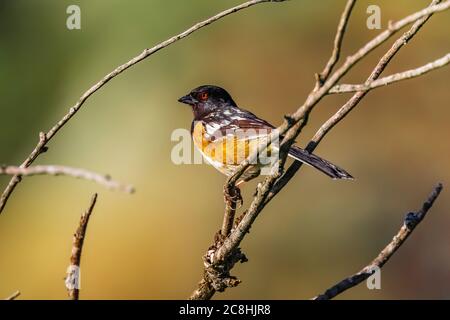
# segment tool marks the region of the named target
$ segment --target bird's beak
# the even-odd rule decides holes
[[[187,94],[189,95],[186,95],[178,99],[179,102],[190,105],[194,105],[196,102],[191,96],[191,95]]]

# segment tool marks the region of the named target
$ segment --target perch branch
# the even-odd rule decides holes
[[[90,97],[112,79],[126,70],[162,49],[186,37],[200,29],[222,18],[239,11],[261,3],[270,2],[280,2],[286,0],[251,0],[221,12],[209,18],[194,25],[181,33],[170,38],[162,42],[151,48],[146,49],[140,54],[115,69],[86,91],[79,99],[74,106],[70,108],[68,113],[46,133],[41,133],[39,141],[35,148],[25,161],[22,163],[21,167],[28,167],[42,152],[46,150],[46,145],[55,135],[79,110]],[[0,198],[0,215],[3,210],[15,187],[21,182],[21,175],[14,175],[11,179]]]
[[[224,291],[232,279],[232,287],[240,282],[228,274],[236,262],[246,260],[239,248],[241,242],[250,229],[257,216],[265,206],[288,181],[280,178],[282,170],[278,170],[274,175],[266,177],[263,182],[259,184],[252,202],[229,235],[222,243],[214,243],[204,257],[205,265],[204,275],[197,288],[191,296],[190,299],[210,299],[216,291]],[[321,87],[311,92],[302,106],[293,114],[285,117],[283,124],[277,128],[280,135],[286,134],[281,144],[281,149],[286,143],[288,147],[306,124],[308,116],[313,108],[328,92],[337,82],[344,75],[360,60],[402,28],[410,23],[414,23],[413,27],[401,37],[403,43],[399,45],[398,40],[383,58],[371,74],[372,80],[376,79],[397,52],[420,28],[427,20],[432,13],[447,10],[450,6],[450,0],[439,5],[435,4],[441,1],[434,0],[430,6],[394,23],[390,24],[389,28],[381,33],[365,45],[354,54],[348,57],[343,65],[339,68],[325,81]],[[260,148],[238,167],[235,174],[227,180],[226,185],[232,187],[245,170],[258,154],[268,146]],[[353,99],[351,103],[355,105],[363,98],[365,94],[357,99]],[[279,189],[273,189],[276,181],[283,183]],[[280,162],[280,168],[282,168],[285,158],[281,157]],[[314,149],[317,144],[311,144],[309,148]],[[291,171],[291,178],[295,173],[298,169]],[[272,135],[267,146],[273,141]]]
[[[94,194],[91,200],[90,206],[81,216],[80,220],[79,225],[73,237],[73,242],[71,255],[70,260],[70,265],[67,270],[67,276],[65,280],[65,284],[68,291],[68,294],[71,300],[78,300],[79,298],[80,282],[79,284],[80,276],[80,265],[83,246],[87,228],[90,217],[96,203],[97,199],[97,194]]]
[[[409,212],[406,216],[403,224],[398,233],[394,236],[392,240],[379,254],[374,260],[357,273],[341,281],[324,292],[324,293],[313,298],[315,300],[329,300],[364,281],[373,274],[375,268],[381,269],[385,263],[389,260],[402,245],[418,225],[425,217],[427,213],[432,206],[442,190],[443,186],[440,182],[439,184],[437,184],[432,192],[419,211],[415,212]]]
[[[434,61],[420,67],[402,72],[387,76],[374,81],[369,84],[339,84],[333,87],[329,92],[331,94],[341,93],[345,93],[370,90],[383,86],[389,85],[396,82],[417,77],[418,77],[436,69],[446,66],[450,63],[450,52],[444,56]]]
[[[56,165],[39,165],[35,166],[26,167],[8,166],[0,166],[0,175],[18,175],[22,176],[45,175],[55,175],[53,176],[64,175],[76,178],[92,181],[104,186],[109,189],[120,190],[129,193],[134,193],[134,188],[129,185],[125,185],[113,180],[107,175],[103,175],[83,169]]]
[[[4,299],[7,300],[14,300],[20,295],[20,291],[17,291],[15,292],[6,298]]]
[[[232,242],[225,238],[228,243],[227,247],[222,236],[219,242],[215,239],[214,244],[209,248],[207,253],[203,258],[205,266],[203,278],[199,283],[197,288],[190,297],[190,299],[197,300],[209,299],[214,295],[216,291],[222,291],[229,286],[234,286],[239,283],[236,278],[230,276],[229,272],[233,267],[236,262],[245,262],[246,258],[241,252],[238,246],[241,241],[248,230],[242,230],[243,222],[248,229],[258,214],[244,214],[237,223],[232,235],[237,235],[237,239]],[[345,27],[350,16],[355,1],[349,0],[345,8],[340,21],[335,39],[335,46],[328,66],[324,71],[323,79],[328,78],[329,73],[338,60],[339,53],[345,31]],[[224,189],[225,199],[230,190],[234,190],[236,182],[246,169],[266,147],[276,139],[278,139],[278,135],[274,136],[270,135],[268,143],[259,147],[252,155],[241,164],[234,175],[227,179]],[[265,187],[267,192],[269,191],[277,177],[273,177],[269,180],[267,180],[262,184],[258,185],[256,196],[249,209],[250,213],[254,212],[260,205],[258,202],[262,203],[265,196],[261,187]],[[226,202],[224,221],[223,227],[230,222],[231,211],[233,219],[235,210]],[[298,126],[292,118],[287,116],[283,125],[278,130],[286,130],[291,127]],[[314,91],[317,91],[320,85],[319,81]],[[284,158],[280,164],[283,165],[286,154],[284,151]],[[235,280],[232,285],[228,285],[231,280]],[[246,222],[245,218],[250,218],[250,221]],[[285,128],[281,128],[284,124]]]

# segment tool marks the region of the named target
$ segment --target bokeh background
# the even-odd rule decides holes
[[[21,299],[66,299],[63,277],[69,263],[72,235],[93,193],[99,192],[99,201],[90,222],[82,260],[82,299],[184,299],[192,292],[202,273],[202,257],[222,222],[222,175],[207,165],[174,165],[169,157],[175,143],[169,139],[174,128],[189,128],[192,116],[187,106],[177,103],[177,98],[200,84],[211,83],[226,87],[239,103],[276,125],[303,102],[314,82],[313,74],[321,70],[329,56],[337,22],[345,1],[307,1],[261,4],[228,17],[167,48],[115,78],[90,99],[71,122],[50,142],[48,151],[35,164],[63,164],[111,174],[115,179],[133,184],[138,191],[133,195],[109,191],[93,183],[65,177],[29,177],[19,185],[0,218],[0,296],[6,296],[18,289],[22,292]],[[418,209],[436,182],[450,182],[449,70],[444,68],[425,76],[371,92],[352,114],[328,135],[316,152],[350,171],[358,179],[353,182],[333,181],[309,168],[302,170],[257,220],[242,246],[250,261],[235,268],[233,273],[243,281],[241,285],[215,297],[219,299],[301,299],[310,298],[368,263],[396,233],[407,211]],[[9,1],[0,1],[0,163],[20,164],[34,147],[40,131],[47,130],[66,113],[84,91],[111,70],[147,48],[240,1],[167,1],[163,0],[103,1]],[[446,188],[427,218],[382,271],[382,290],[368,290],[364,284],[341,295],[340,299],[377,299],[450,298],[450,193]],[[449,52],[450,12],[435,16],[395,58],[385,75],[424,64]],[[350,54],[380,31],[366,29],[367,5],[378,4],[382,10],[382,26],[426,6],[429,1],[360,1],[355,8],[345,40],[343,55]],[[349,95],[326,97],[315,110],[298,142],[304,146],[317,128],[345,102]],[[362,82],[387,48],[387,44],[370,55],[345,78],[345,82]],[[66,27],[66,7],[72,3],[81,6],[81,30],[68,31]],[[245,204],[249,204],[254,184],[244,190]],[[2,189],[9,179],[0,177]]]

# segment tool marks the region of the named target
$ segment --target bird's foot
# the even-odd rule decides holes
[[[224,200],[227,204],[228,203],[235,205],[238,209],[239,208],[243,205],[243,197],[242,199],[240,188],[236,186],[228,186],[227,184],[224,188]]]

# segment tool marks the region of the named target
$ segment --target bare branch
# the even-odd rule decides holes
[[[370,85],[370,83],[379,78],[380,75],[391,60],[401,48],[407,44],[427,21],[432,16],[429,14],[416,21],[411,28],[400,37],[386,53],[381,59],[365,83],[366,85]],[[357,92],[349,99],[347,103],[339,109],[337,113],[324,123],[314,136],[310,143],[312,146],[316,146],[326,134],[350,112],[362,99],[371,89],[366,89]],[[439,0],[433,0],[432,5],[428,8],[437,7],[433,4],[440,2]]]
[[[239,188],[228,185],[224,185],[224,195],[225,209],[223,222],[221,230],[221,235],[224,237],[228,236],[233,226],[236,209],[237,207],[237,203],[241,203],[242,200]]]
[[[389,85],[395,82],[414,78],[425,74],[436,69],[446,66],[450,63],[450,52],[444,56],[434,61],[420,67],[402,72],[387,76],[369,83],[369,84],[339,84],[330,89],[329,93],[332,94],[344,93],[362,91],[366,91],[374,89],[383,86]]]
[[[337,29],[336,35],[334,41],[334,45],[333,50],[331,56],[324,69],[321,73],[316,75],[316,91],[329,76],[334,67],[339,60],[342,43],[343,39],[350,16],[353,8],[357,0],[348,0],[345,8],[341,16]]]
[[[288,175],[281,175],[281,170],[272,175],[265,178],[263,182],[259,183],[253,201],[227,237],[223,241],[212,245],[204,257],[205,268],[204,275],[197,288],[191,296],[191,299],[211,298],[216,291],[223,291],[229,286],[233,286],[240,282],[229,274],[236,262],[245,261],[239,247],[241,242],[249,231],[253,223],[266,204],[281,190],[300,167],[300,164],[295,163],[288,170]],[[433,12],[439,12],[450,8],[450,0],[436,6],[440,1],[434,0],[430,6],[394,23],[390,24],[389,28],[370,41],[355,53],[347,58],[344,64],[328,77],[321,87],[312,91],[307,98],[304,104],[293,114],[285,117],[283,124],[277,128],[279,135],[285,135],[280,145],[282,149],[290,146],[306,124],[309,114],[316,105],[340,79],[344,75],[360,60],[402,28],[410,23],[414,23],[410,30],[403,35],[382,58],[367,81],[376,80],[398,50],[413,37]],[[235,183],[260,152],[264,150],[273,140],[272,134],[268,144],[259,148],[245,161],[241,163],[233,176],[227,179],[226,187],[234,187]],[[364,97],[366,92],[352,99],[346,104],[354,106]],[[284,166],[285,156],[281,155],[279,163],[280,170]],[[318,145],[313,140],[307,149],[312,150]]]
[[[414,23],[413,26],[398,39],[394,43],[391,47],[380,60],[365,83],[368,84],[377,79],[391,60],[398,52],[415,35],[431,16],[431,14],[421,18]],[[348,100],[346,104],[334,115],[330,119],[324,123],[311,140],[305,149],[312,153],[327,133],[351,111],[365,96],[370,90],[364,90],[358,92]],[[276,183],[265,201],[268,203],[290,180],[302,166],[302,163],[298,162],[294,162],[288,169],[284,175]],[[428,9],[435,7],[441,0],[433,0]],[[410,16],[415,16],[418,14],[414,14]],[[420,11],[424,12],[425,10]]]
[[[90,206],[81,216],[80,222],[78,227],[73,237],[73,243],[71,255],[70,260],[70,264],[67,270],[67,276],[65,280],[65,284],[68,291],[68,294],[71,300],[79,300],[79,293],[80,285],[79,281],[80,273],[80,265],[83,246],[87,228],[90,217],[96,203],[97,198],[97,194],[94,194],[91,200]]]
[[[0,175],[18,175],[22,176],[45,175],[52,175],[56,176],[61,175],[70,176],[76,178],[92,181],[104,186],[109,189],[123,191],[129,193],[133,193],[135,190],[133,186],[125,185],[111,179],[110,175],[103,175],[83,169],[56,165],[38,165],[36,166],[27,167],[7,166],[0,166]]]
[[[381,59],[369,77],[368,82],[377,79],[381,73],[386,67],[393,57],[419,30],[427,21],[431,14],[425,16],[417,13],[399,21],[405,21],[413,17],[420,16],[419,20],[416,21],[410,29],[401,36]],[[232,234],[225,242],[223,247],[230,246],[230,248],[238,246],[243,237],[250,228],[252,223],[262,208],[272,199],[275,194],[271,187],[269,190],[261,193],[257,190],[257,195],[254,199],[251,205],[255,210],[249,209],[247,213],[256,216],[242,221],[240,225],[245,222],[246,224],[242,226],[243,234]],[[337,73],[341,73],[345,64],[331,76],[318,91],[312,92],[307,101],[297,112],[304,110],[306,117],[314,105],[311,104],[308,106],[308,101],[320,100],[322,98],[317,96],[328,86]],[[368,91],[363,92],[359,92],[347,102],[345,106],[341,108],[352,108],[356,106]],[[306,125],[306,121],[295,130],[294,125],[290,128],[282,142],[289,139],[294,139],[299,133],[302,126]],[[260,189],[268,190],[266,184],[275,184],[274,177],[270,177],[265,179]],[[437,7],[438,0],[434,0],[428,8],[418,12],[428,12],[432,9]],[[316,147],[318,141],[313,140],[308,147],[308,151],[312,151]],[[404,23],[397,22],[392,25],[403,25]],[[446,8],[450,7],[450,1],[447,1],[448,6]],[[347,58],[347,62],[354,59]],[[264,192],[271,193],[271,196]],[[295,166],[300,167],[300,164]],[[287,181],[283,184],[286,185]]]
[[[20,291],[17,291],[15,292],[6,298],[4,299],[7,300],[14,300],[20,295]]]
[[[393,238],[391,242],[384,248],[374,260],[357,273],[343,280],[327,290],[324,293],[313,298],[315,300],[329,300],[364,281],[371,276],[376,268],[382,268],[387,261],[391,258],[411,234],[419,223],[423,220],[442,190],[443,186],[440,182],[439,184],[437,184],[432,192],[424,203],[421,209],[417,212],[409,212],[406,216],[403,224],[399,231]]]
[[[428,7],[410,15],[396,22],[390,23],[389,28],[382,32],[367,43],[355,53],[347,58],[344,64],[340,67],[331,75],[328,78],[318,90],[314,90],[310,93],[302,106],[298,108],[296,112],[291,115],[285,117],[284,121],[277,129],[277,134],[271,134],[268,142],[266,146],[261,146],[256,150],[244,161],[237,168],[234,175],[228,178],[226,183],[233,186],[250,164],[254,162],[258,155],[263,151],[277,138],[284,135],[284,139],[281,143],[282,146],[290,142],[294,141],[306,124],[308,116],[314,107],[345,74],[363,58],[386,41],[402,28],[423,18],[429,16],[433,13],[441,12],[450,8],[450,0],[448,0],[441,4],[435,4],[441,1],[433,1],[433,4]]]
[[[281,2],[286,0],[251,0],[221,12],[209,18],[194,25],[181,33],[170,38],[149,49],[145,49],[142,53],[121,65],[105,76],[98,82],[90,88],[82,95],[74,106],[70,108],[68,113],[46,133],[41,133],[39,142],[26,160],[22,163],[21,167],[27,167],[45,150],[46,145],[65,124],[76,114],[86,101],[90,97],[112,79],[126,70],[140,62],[153,54],[186,37],[204,27],[214,22],[231,14],[258,4],[268,2]],[[15,175],[9,182],[0,199],[0,215],[3,210],[11,194],[20,182],[20,175]]]

